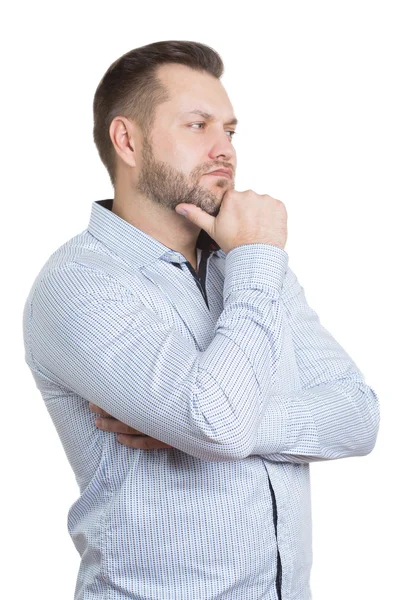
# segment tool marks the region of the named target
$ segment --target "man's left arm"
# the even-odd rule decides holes
[[[366,384],[363,375],[354,362],[342,347],[322,325],[317,314],[307,303],[303,289],[292,270],[288,268],[282,292],[282,297],[296,360],[301,389],[293,393],[276,396],[286,408],[288,416],[287,443],[279,454],[268,453],[269,427],[267,417],[261,422],[252,454],[260,455],[272,461],[302,463],[365,455],[371,452],[375,445],[380,419],[378,397],[374,390]]]

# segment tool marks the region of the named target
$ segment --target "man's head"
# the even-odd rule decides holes
[[[166,41],[151,44],[132,50],[113,63],[102,78],[94,98],[94,139],[101,158],[108,171],[115,190],[141,193],[155,203],[174,209],[176,205],[183,202],[196,204],[213,216],[218,214],[220,202],[227,189],[233,188],[236,169],[236,153],[232,143],[236,122],[230,101],[220,79],[223,72],[223,62],[214,50],[202,44],[182,41]],[[231,168],[232,177],[206,174],[218,168]]]

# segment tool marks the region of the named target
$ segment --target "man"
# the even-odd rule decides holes
[[[375,445],[379,422],[378,398],[350,357],[319,322],[287,260],[287,214],[283,203],[266,195],[235,191],[236,156],[233,141],[237,120],[221,80],[223,61],[213,49],[195,42],[163,41],[135,49],[113,63],[98,86],[94,100],[94,140],[114,186],[114,198],[93,203],[89,228],[59,248],[46,263],[33,286],[24,311],[25,356],[61,439],[80,488],[80,496],[69,511],[68,530],[81,556],[75,599],[276,600],[310,600],[309,578],[312,561],[309,462],[369,454]],[[96,427],[92,410],[109,417]],[[117,439],[113,432],[122,430],[131,435]]]

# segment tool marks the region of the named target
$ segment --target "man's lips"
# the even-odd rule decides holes
[[[205,174],[208,175],[225,176],[231,178],[232,178],[232,171],[233,170],[229,169],[221,168],[223,169],[218,169]]]

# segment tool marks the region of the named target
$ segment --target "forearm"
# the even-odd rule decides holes
[[[284,406],[287,416],[287,425],[284,448],[277,455],[269,446],[269,421],[264,417],[257,434],[257,441],[251,453],[267,455],[270,460],[297,462],[309,462],[317,460],[327,460],[368,454],[374,448],[379,426],[379,404],[377,394],[366,384],[362,374],[354,362],[342,347],[322,325],[317,314],[307,303],[304,292],[293,272],[288,268],[282,295],[285,315],[284,322],[287,334],[284,341],[283,356],[292,356],[290,367],[293,384],[292,390],[285,387],[281,374],[278,383],[282,388],[272,397]]]

